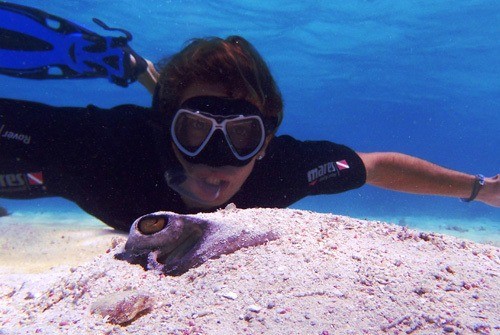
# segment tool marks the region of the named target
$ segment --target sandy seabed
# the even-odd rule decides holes
[[[271,209],[236,210],[232,209],[198,216],[227,224],[252,225],[270,225],[282,234],[279,239],[259,246],[243,249],[207,262],[178,277],[169,277],[113,258],[122,249],[127,236],[111,233],[106,228],[96,235],[66,233],[64,237],[36,232],[33,237],[17,243],[18,250],[31,250],[21,254],[14,252],[15,248],[4,243],[2,259],[11,261],[0,266],[0,334],[315,334],[500,334],[500,307],[499,248],[432,233],[425,233],[386,223],[353,219],[348,217],[295,210]],[[98,301],[113,300],[117,293],[146,302],[148,307],[127,323],[114,324],[109,316],[91,312]],[[43,253],[59,255],[54,250],[60,250],[60,257],[81,256],[75,264],[67,263],[44,270],[39,266],[15,267],[17,257],[20,263],[31,257],[32,263],[43,262]],[[76,246],[74,252],[69,246],[82,244],[91,251],[86,260]],[[44,243],[50,252],[43,251]]]

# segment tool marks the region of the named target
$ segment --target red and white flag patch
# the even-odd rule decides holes
[[[338,161],[337,160],[336,165],[339,170],[349,169],[350,168],[346,160],[340,160],[342,161]]]
[[[28,173],[26,174],[28,181],[29,185],[43,185],[44,181],[43,180],[43,173],[41,172],[36,172],[32,173]]]

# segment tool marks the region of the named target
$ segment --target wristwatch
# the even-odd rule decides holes
[[[478,194],[482,187],[485,183],[485,179],[484,175],[480,174],[476,174],[478,175],[475,175],[475,179],[470,197],[468,198],[461,198],[461,201],[466,202],[470,202],[474,200]]]

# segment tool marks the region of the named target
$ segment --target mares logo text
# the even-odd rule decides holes
[[[315,184],[319,181],[323,181],[337,175],[337,170],[334,162],[327,162],[327,163],[320,165],[317,167],[307,172],[307,178],[310,186],[316,185]]]
[[[307,172],[307,177],[309,186],[313,186],[320,182],[326,181],[330,178],[339,176],[341,170],[351,169],[346,159],[334,162],[329,162],[322,164],[315,168]]]

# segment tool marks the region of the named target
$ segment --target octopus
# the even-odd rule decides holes
[[[123,250],[115,255],[116,259],[123,260],[133,264],[139,264],[146,270],[156,270],[168,275],[177,276],[186,273],[189,269],[197,267],[209,260],[217,258],[224,254],[230,254],[242,248],[257,246],[279,238],[277,233],[265,228],[241,224],[236,225],[213,221],[194,215],[181,215],[171,212],[157,212],[140,217],[132,224],[128,238]]]

